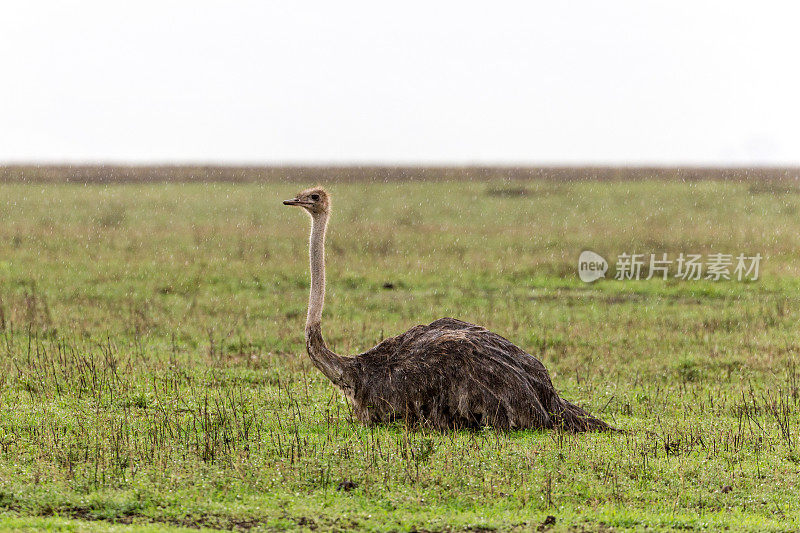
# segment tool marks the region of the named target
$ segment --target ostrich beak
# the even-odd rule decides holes
[[[300,206],[304,204],[305,203],[300,201],[296,198],[289,200],[282,201],[284,205],[295,206]]]

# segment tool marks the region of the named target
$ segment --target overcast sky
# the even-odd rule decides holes
[[[459,163],[800,164],[800,10],[791,2],[677,1],[459,2],[268,2],[140,1],[130,2],[23,1],[4,4],[0,18],[0,161],[296,163]]]

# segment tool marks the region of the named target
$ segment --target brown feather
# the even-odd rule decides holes
[[[451,318],[443,318],[426,325],[419,325],[398,336],[387,339],[368,351],[351,358],[345,358],[344,381],[356,415],[363,423],[382,423],[401,420],[410,425],[431,427],[443,430],[489,426],[500,429],[557,428],[574,431],[607,430],[610,426],[557,395],[544,364],[506,339],[479,326]]]

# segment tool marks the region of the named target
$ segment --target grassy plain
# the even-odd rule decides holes
[[[307,293],[307,216],[279,203],[307,184],[0,184],[0,529],[159,530],[183,528],[441,531],[682,529],[793,530],[800,528],[800,336],[800,195],[794,186],[702,181],[687,183],[645,180],[634,182],[436,182],[331,184],[335,210],[328,238],[328,297],[323,324],[328,341],[340,353],[356,353],[414,325],[448,315],[485,325],[542,358],[561,394],[624,429],[626,433],[577,435],[535,431],[502,433],[491,430],[445,434],[396,426],[365,428],[353,420],[342,397],[305,358],[302,333]],[[613,261],[619,253],[762,253],[761,278],[756,282],[663,280],[583,283],[576,277],[577,256],[587,248]]]

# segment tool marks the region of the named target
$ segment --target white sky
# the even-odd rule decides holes
[[[800,164],[800,9],[795,2],[675,1],[397,2],[259,2],[149,1],[113,2],[24,1],[5,3],[0,14],[0,161],[284,163],[503,163]]]

